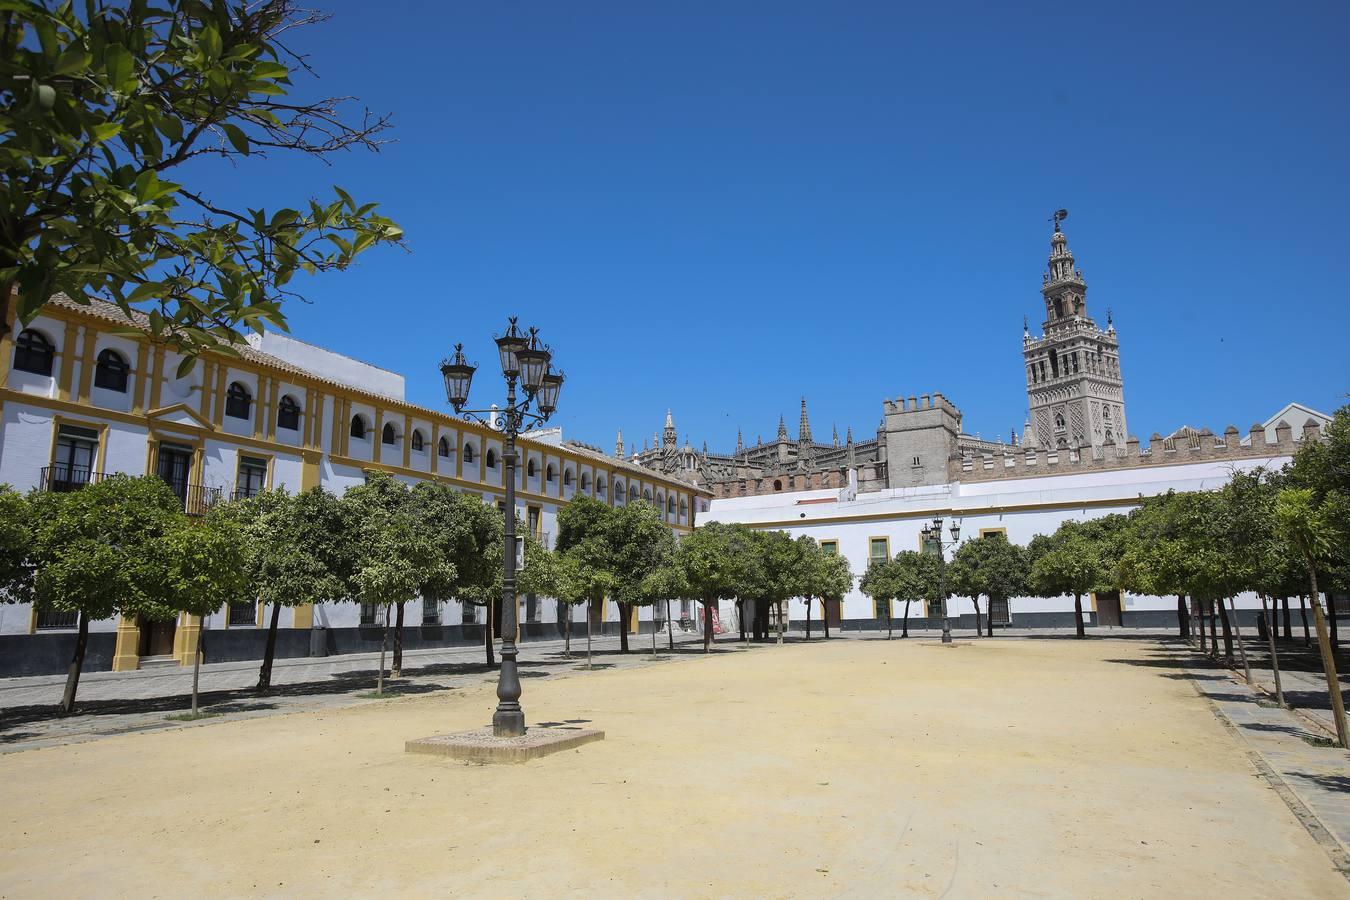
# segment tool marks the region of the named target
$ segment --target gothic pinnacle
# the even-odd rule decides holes
[[[780,420],[778,428],[777,441],[786,442],[789,440],[784,416],[780,415]]]
[[[812,438],[811,433],[807,410],[806,400],[804,396],[801,399],[801,407],[799,427],[799,435],[798,439],[799,443],[810,443]]]
[[[622,459],[624,455],[624,446],[622,434],[622,430],[620,428],[617,432],[616,442],[614,454],[616,458]]]

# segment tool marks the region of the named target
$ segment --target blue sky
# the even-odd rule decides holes
[[[352,271],[299,282],[313,304],[290,309],[292,334],[407,375],[409,400],[444,406],[436,363],[458,339],[483,363],[472,398],[483,404],[501,399],[490,339],[511,313],[539,326],[568,377],[557,419],[568,435],[612,449],[616,427],[640,444],[673,408],[682,437],[728,451],[741,427],[748,441],[773,436],[781,413],[795,437],[799,397],[808,397],[815,436],[874,433],[885,397],[940,391],[963,409],[967,431],[1004,435],[1026,415],[1020,343],[1023,316],[1038,324],[1052,210],[1069,208],[1065,229],[1088,284],[1089,311],[1102,324],[1109,305],[1120,336],[1130,430],[1142,438],[1184,424],[1242,429],[1293,399],[1330,412],[1350,389],[1348,283],[1350,8],[1343,3],[1259,4],[1017,4],[755,3],[369,3],[317,1],[334,19],[295,37],[323,78],[299,83],[300,93],[353,94],[373,110],[393,114],[393,141],[381,154],[344,154],[331,166],[283,157],[204,174],[216,195],[275,209],[341,184],[361,200],[375,200],[407,230],[408,249],[369,252]]]

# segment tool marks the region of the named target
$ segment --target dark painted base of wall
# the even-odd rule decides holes
[[[25,635],[0,635],[0,677],[64,674],[68,669],[73,658],[77,634],[73,631]],[[110,671],[115,646],[115,632],[90,632],[82,672]]]

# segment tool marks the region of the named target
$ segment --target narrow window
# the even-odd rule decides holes
[[[121,393],[127,392],[129,367],[124,357],[116,351],[111,349],[105,349],[98,354],[94,379],[94,383],[96,387]]]
[[[52,376],[55,346],[43,333],[30,329],[22,332],[17,339],[13,365],[16,370],[47,376]]]
[[[60,425],[58,432],[54,465],[46,472],[45,485],[47,490],[62,492],[76,490],[97,479],[99,474],[93,471],[97,456],[99,433],[93,429],[69,425]]]
[[[242,601],[233,601],[229,604],[228,619],[228,625],[232,627],[247,626],[257,626],[257,605],[256,600],[244,600]]]
[[[359,414],[353,416],[350,426],[350,436],[362,440],[366,440],[366,423],[364,417]]]
[[[589,492],[591,485],[590,474],[586,472],[583,472],[580,481],[580,488],[582,492]]]
[[[383,426],[382,433],[382,443],[388,445],[394,445],[397,440],[397,435],[392,423],[387,423]]]
[[[415,429],[412,435],[411,442],[411,450],[417,452],[424,452],[425,448],[424,438],[420,430]]]
[[[372,626],[378,624],[379,618],[379,604],[363,602],[360,605],[360,625],[365,626]]]
[[[277,417],[277,428],[294,431],[299,429],[300,407],[291,395],[283,395],[279,402]]]
[[[545,477],[546,482],[552,483],[555,479],[556,471],[554,467],[551,463],[546,466]]]
[[[239,382],[231,382],[227,390],[225,416],[247,420],[249,418],[251,403],[251,396],[247,388]]]
[[[445,437],[441,437],[438,443],[438,455],[441,457],[450,457],[450,445],[448,439]]]
[[[463,459],[465,464],[473,464],[475,460],[475,456],[474,445],[467,441],[464,446],[464,454]]]
[[[916,468],[921,467],[921,457],[916,455],[912,457],[912,466]]]
[[[564,469],[563,476],[563,486],[571,486],[573,482],[573,475],[571,469]]]
[[[873,538],[870,540],[869,553],[869,565],[874,565],[880,562],[885,562],[889,555],[888,551],[889,545],[887,538]]]
[[[527,469],[526,473],[528,477],[535,477],[537,470],[535,460],[531,457],[527,463]]]
[[[441,624],[441,618],[440,605],[438,601],[427,598],[423,598],[422,622],[423,626],[437,626]]]
[[[673,497],[668,497],[666,503],[666,510],[667,514],[674,514],[676,508],[675,501]]]
[[[36,623],[36,630],[72,629],[78,626],[78,613],[41,607],[37,612]]]
[[[267,473],[267,460],[241,455],[239,456],[235,495],[235,499],[245,499],[253,497],[265,489]]]
[[[495,469],[497,465],[497,458],[495,450],[496,449],[490,448],[487,450],[486,461],[486,467],[490,469]]]

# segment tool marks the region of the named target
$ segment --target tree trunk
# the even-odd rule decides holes
[[[652,645],[652,654],[654,661],[657,657],[657,642],[655,622],[655,607],[654,602],[651,607],[653,612],[652,619],[651,633]]]
[[[1330,593],[1327,593],[1326,610],[1329,626],[1329,634],[1333,655],[1339,655],[1340,651],[1338,633],[1338,617],[1336,608]]]
[[[398,603],[397,608],[394,635],[393,655],[391,669],[391,678],[400,678],[403,654],[403,636],[405,612],[405,603]]]
[[[911,601],[908,598],[905,602],[902,623],[902,639],[908,638],[908,619]]]
[[[593,626],[592,622],[593,614],[593,600],[589,597],[587,600],[586,619],[587,623],[587,665],[588,671],[592,666],[592,644]]]
[[[193,663],[193,673],[191,703],[191,714],[194,719],[199,713],[199,682],[200,664],[203,653],[201,643],[204,632],[204,622],[203,627],[198,630],[198,645],[194,652]]]
[[[379,669],[377,677],[377,688],[376,693],[382,695],[383,690],[386,649],[387,645],[390,620],[390,606],[386,603],[379,664]]]
[[[619,627],[620,635],[621,653],[629,653],[629,648],[628,634],[631,604],[620,602],[617,604],[620,618]]]
[[[705,653],[709,653],[711,648],[713,633],[713,618],[712,613],[711,602],[705,595],[704,602],[704,641]]]
[[[1197,626],[1199,651],[1203,654],[1207,654],[1207,647],[1206,624],[1204,616],[1204,603],[1193,595],[1190,601],[1197,618]]]
[[[987,597],[986,610],[986,636],[993,638],[993,633],[992,606],[992,596]]]
[[[260,694],[270,690],[272,673],[281,604],[275,602],[272,606],[263,661],[260,670],[259,679],[256,689]]]
[[[673,621],[671,617],[671,599],[666,599],[666,626],[668,635],[669,649],[672,653],[674,649],[673,638]]]
[[[68,669],[68,675],[62,700],[59,707],[59,712],[63,715],[71,714],[74,709],[74,704],[88,642],[88,621],[84,611],[79,611],[78,616],[78,625],[77,638],[73,657]]]
[[[748,646],[749,642],[748,632],[746,628],[745,613],[745,601],[738,598],[737,602],[739,627],[741,640]]]
[[[1267,636],[1268,648],[1270,652],[1274,682],[1276,691],[1277,701],[1282,708],[1286,706],[1283,694],[1278,664],[1278,658],[1274,636],[1276,630],[1278,626],[1274,619],[1274,610],[1270,610],[1271,620],[1267,629]],[[1267,605],[1266,596],[1262,593],[1261,598],[1263,620],[1267,615]]]
[[[1250,667],[1244,644],[1242,637],[1240,622],[1238,618],[1234,599],[1229,597],[1229,608],[1235,633],[1236,641],[1244,669],[1244,673],[1247,684],[1250,686],[1252,683]]]
[[[778,608],[778,635],[777,642],[780,646],[784,644],[785,632],[785,609],[786,601],[779,600],[777,604]]]
[[[979,596],[977,593],[973,599],[973,603],[976,620],[976,637],[982,636],[983,628],[983,621],[981,615],[979,604]]]
[[[1075,602],[1076,636],[1079,638],[1085,637],[1085,630],[1083,622],[1082,614],[1081,593],[1075,592],[1074,596]]]
[[[887,614],[887,624],[888,640],[893,639],[893,618],[891,612],[891,600],[888,599],[886,608]]]
[[[1350,736],[1347,732],[1345,709],[1331,645],[1319,598],[1319,590],[1314,566],[1308,565],[1311,584],[1311,595],[1315,625],[1339,743],[1341,747],[1350,749]]]
[[[1289,597],[1285,596],[1282,601],[1283,609],[1283,621],[1284,639],[1292,641],[1292,627]]]
[[[811,604],[810,602],[812,598],[808,597],[805,600],[805,640],[809,643],[811,636],[811,619],[810,612]]]
[[[1230,667],[1234,664],[1233,645],[1233,637],[1231,625],[1227,610],[1224,605],[1222,598],[1216,601],[1223,634],[1225,663]]]
[[[572,621],[571,604],[565,603],[560,603],[560,605],[565,611],[566,618],[564,632],[565,647],[564,648],[564,659],[570,659],[570,640],[572,628]]]
[[[822,620],[824,635],[824,637],[827,641],[830,637],[829,628],[828,601],[822,598]]]
[[[1307,612],[1308,607],[1302,594],[1299,597],[1299,609],[1303,633],[1303,641],[1305,646],[1309,646],[1311,642]]]
[[[1189,641],[1190,637],[1189,614],[1187,609],[1184,595],[1178,593],[1177,598],[1177,609],[1179,636],[1181,639]]]
[[[1210,648],[1211,652],[1214,656],[1218,655],[1217,617],[1215,612],[1213,600],[1206,600],[1205,603],[1209,620],[1210,632]]]

